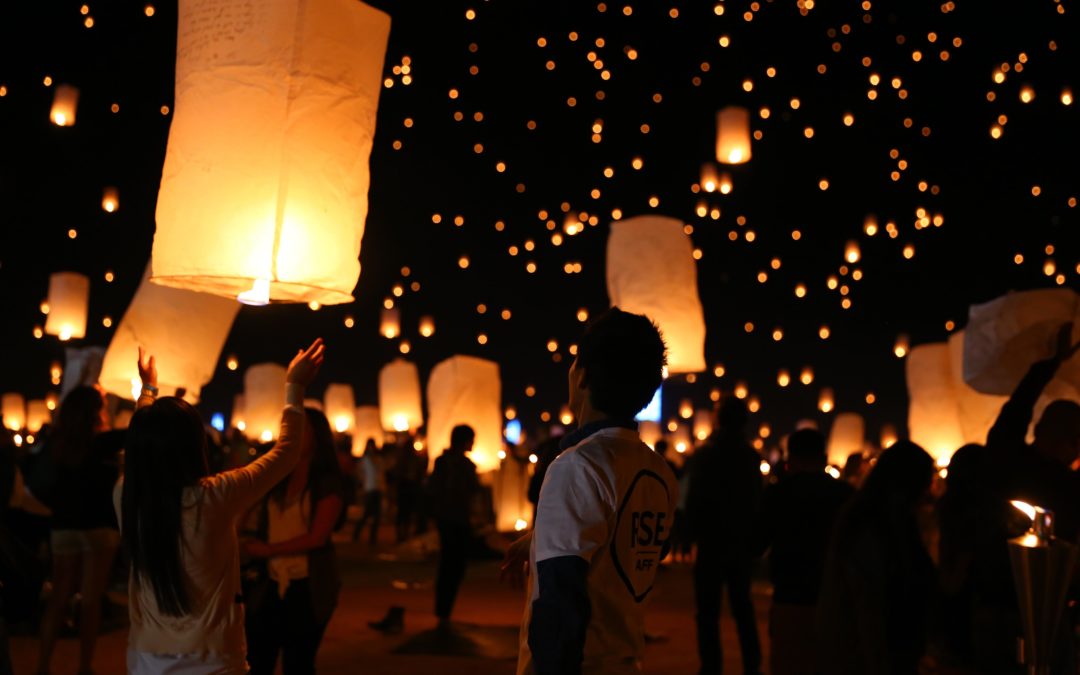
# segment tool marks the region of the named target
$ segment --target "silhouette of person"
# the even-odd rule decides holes
[[[835,479],[825,472],[827,462],[825,437],[816,430],[804,429],[795,432],[788,439],[787,473],[764,493],[759,529],[760,549],[769,549],[769,571],[774,590],[770,619],[770,664],[773,675],[811,675],[817,672],[814,635],[815,612],[827,550],[835,520],[841,508],[855,491],[846,481]]]
[[[435,613],[442,628],[448,627],[458,591],[465,575],[468,552],[473,539],[471,520],[472,505],[479,488],[476,466],[466,455],[473,447],[476,432],[466,424],[452,428],[449,448],[435,460],[434,468],[428,483],[428,494],[439,536],[440,550],[436,581]]]
[[[755,528],[762,495],[761,456],[746,443],[744,430],[748,419],[748,411],[744,402],[736,397],[726,397],[719,407],[716,432],[692,456],[688,469],[689,479],[686,510],[692,534],[698,546],[694,577],[698,648],[702,675],[721,673],[722,653],[719,630],[722,590],[727,586],[729,602],[738,633],[744,673],[758,674],[761,663],[761,653],[755,611],[751,596],[751,576],[755,550]]]

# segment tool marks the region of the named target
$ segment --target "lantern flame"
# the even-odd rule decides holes
[[[253,306],[264,306],[269,304],[270,300],[270,280],[259,278],[254,280],[252,288],[238,294],[237,298],[241,303]]]
[[[342,433],[346,432],[350,426],[350,420],[345,416],[338,416],[335,420],[335,428],[337,432]]]
[[[515,527],[515,531],[522,531],[524,530],[529,526],[526,520],[520,518],[516,520]]]
[[[393,427],[396,432],[404,432],[409,430],[409,423],[408,416],[404,414],[398,414],[393,416]]]
[[[1039,513],[1044,513],[1045,511],[1038,507],[1019,500],[1011,500],[1010,503],[1013,507],[1025,514],[1029,520],[1034,521]]]

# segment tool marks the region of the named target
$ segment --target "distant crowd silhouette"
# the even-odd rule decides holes
[[[680,462],[664,440],[651,449],[641,441],[633,419],[661,384],[666,347],[651,320],[615,308],[589,321],[568,374],[568,399],[578,427],[531,447],[536,460],[527,498],[535,505],[534,527],[506,548],[502,578],[528,587],[517,672],[547,674],[640,672],[646,643],[645,621],[650,595],[664,584],[663,566],[691,564],[700,674],[722,672],[721,613],[725,590],[745,674],[810,675],[1025,672],[1016,655],[1022,622],[1006,543],[1029,526],[1009,503],[1019,499],[1053,512],[1056,534],[1062,541],[1080,542],[1080,404],[1063,399],[1048,404],[1028,437],[1037,400],[1063,364],[1080,349],[1063,325],[1053,357],[1033,364],[1001,410],[984,444],[959,447],[944,471],[925,450],[909,440],[850,458],[847,467],[827,467],[826,438],[814,428],[799,428],[786,438],[784,460],[763,471],[763,458],[747,441],[748,410],[742,399],[723,395],[711,436]],[[141,392],[127,430],[111,430],[106,397],[98,386],[73,388],[34,445],[17,446],[10,430],[0,436],[0,675],[11,674],[7,629],[14,624],[38,626],[38,675],[51,672],[55,644],[70,620],[78,626],[80,674],[92,673],[105,593],[116,560],[128,569],[128,673],[239,674],[313,674],[321,640],[338,603],[342,582],[333,536],[338,531],[369,550],[392,542],[379,540],[384,520],[398,545],[426,535],[439,548],[433,602],[440,632],[453,632],[452,614],[469,559],[478,547],[477,524],[484,488],[469,455],[477,433],[467,424],[456,426],[429,474],[429,452],[409,433],[365,442],[359,459],[319,410],[304,407],[304,395],[323,365],[327,349],[320,338],[296,354],[287,370],[286,403],[275,442],[253,447],[238,433],[215,433],[183,398],[158,397],[155,358],[138,353]],[[1077,673],[1077,588],[1072,588],[1049,672]],[[770,585],[767,660],[758,631],[759,568]],[[371,628],[390,633],[404,631],[404,608],[394,607]],[[350,505],[360,516],[345,530]]]

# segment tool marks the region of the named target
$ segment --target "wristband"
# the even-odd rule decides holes
[[[142,393],[148,393],[152,396],[156,397],[159,392],[159,388],[153,385],[143,384],[142,387]]]

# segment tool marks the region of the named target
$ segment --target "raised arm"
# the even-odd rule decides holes
[[[1020,447],[1024,444],[1028,428],[1032,420],[1034,407],[1043,391],[1053,378],[1061,364],[1073,356],[1080,347],[1080,343],[1070,344],[1073,323],[1069,322],[1060,328],[1057,338],[1057,347],[1053,356],[1048,359],[1034,363],[1004,405],[987,438],[987,447],[991,449],[999,448],[1006,449]]]
[[[237,513],[244,511],[265,494],[292,470],[300,456],[306,418],[303,409],[304,391],[316,376],[323,362],[325,348],[320,337],[306,350],[300,350],[289,366],[286,379],[286,406],[283,412],[278,441],[271,451],[252,463],[240,468],[220,474],[211,478],[212,489],[222,492],[226,501],[230,503]]]
[[[137,409],[151,405],[157,397],[158,391],[158,376],[156,367],[155,358],[151,355],[147,356],[144,351],[143,347],[138,347],[138,359],[137,363],[141,384],[140,393],[136,405]]]

